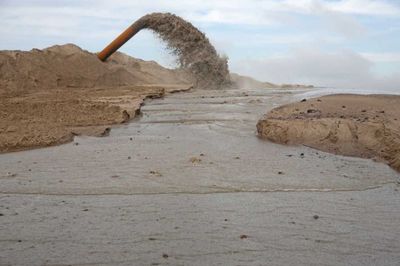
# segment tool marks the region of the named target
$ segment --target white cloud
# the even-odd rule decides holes
[[[318,13],[322,10],[350,14],[377,15],[400,15],[400,9],[399,5],[394,5],[382,0],[378,1],[374,0],[343,0],[339,1],[317,0],[271,0],[267,1],[251,0],[222,0],[218,1],[210,0],[195,0],[187,1],[171,0],[167,1],[163,0],[143,1],[119,0],[110,1],[102,0],[83,0],[81,1],[37,1],[2,1],[0,11],[2,15],[23,14],[27,15],[32,14],[57,15],[75,17],[80,17],[84,16],[88,17],[108,19],[132,19],[149,12],[173,12],[185,16],[193,21],[215,23],[256,24],[254,23],[269,24],[276,20],[280,21],[279,13],[287,13],[292,14],[301,13],[314,14]]]
[[[386,52],[382,53],[361,53],[362,56],[373,62],[399,62],[400,64],[400,53],[395,53]]]
[[[231,69],[239,73],[252,76],[260,80],[281,83],[296,83],[311,84],[319,86],[327,86],[345,88],[368,89],[400,89],[400,73],[395,73],[389,76],[378,76],[373,73],[372,69],[374,65],[371,61],[359,54],[352,51],[326,52],[316,49],[300,49],[291,51],[288,55],[254,60],[244,60],[236,62],[231,62]]]
[[[235,24],[256,25],[260,26],[265,25],[271,25],[276,22],[267,17],[269,16],[264,16],[262,10],[255,10],[251,12],[243,12],[243,10],[231,9],[232,10],[212,9],[202,13],[193,13],[189,15],[190,20],[199,22],[210,23]]]
[[[328,7],[321,4],[315,3],[314,8],[315,12],[321,19],[325,23],[327,27],[333,31],[338,33],[348,38],[358,37],[367,33],[367,29],[363,26],[353,17],[351,15],[329,9]]]
[[[365,28],[353,17],[348,14],[381,15],[400,15],[399,6],[385,1],[365,0],[343,0],[339,1],[307,0],[277,0],[263,1],[255,0],[251,1],[245,0],[200,0],[184,1],[172,0],[168,1],[162,0],[144,1],[118,0],[110,1],[106,0],[58,1],[9,1],[0,1],[0,22],[8,27],[1,27],[0,34],[8,29],[8,33],[12,30],[17,32],[29,28],[34,32],[38,31],[51,35],[57,35],[70,32],[76,32],[86,25],[97,26],[96,30],[124,27],[128,24],[144,14],[151,12],[174,12],[200,26],[204,24],[227,24],[265,26],[280,24],[290,24],[295,28],[298,21],[294,15],[303,14],[318,16],[323,20],[329,29],[337,32],[347,37],[359,36],[365,33]]]
[[[366,15],[385,15],[396,16],[400,15],[400,10],[399,6],[394,5],[389,2],[381,0],[344,0],[338,1],[326,2],[326,6],[335,11],[346,13]]]
[[[187,1],[169,0],[138,1],[130,0],[89,0],[55,1],[47,0],[33,1],[21,0],[17,1],[7,0],[0,0],[0,33],[4,38],[0,44],[0,49],[29,49],[33,47],[43,47],[57,43],[74,42],[91,51],[97,51],[140,16],[150,12],[171,12],[180,15],[208,33],[220,52],[231,49],[235,54],[228,56],[237,60],[230,63],[232,70],[252,75],[259,79],[281,83],[294,82],[343,87],[388,86],[399,81],[398,76],[378,77],[374,72],[374,63],[385,62],[400,62],[400,54],[395,52],[391,53],[368,53],[368,44],[363,48],[364,54],[346,51],[327,53],[314,47],[333,47],[337,49],[338,45],[347,45],[348,38],[364,37],[370,33],[362,23],[366,15],[370,19],[386,17],[400,17],[400,2],[385,0],[342,0],[338,1],[322,0],[196,0]],[[136,36],[135,40],[123,48],[132,51],[132,55],[164,61],[170,60],[162,57],[162,46],[148,34]],[[280,47],[279,52],[298,46],[310,48],[295,50],[285,55],[256,60],[238,60],[255,47],[263,51],[254,51],[254,54],[273,54],[277,51],[264,51],[271,47]],[[381,28],[378,32],[391,30],[395,36],[399,26],[391,24],[392,28]],[[225,27],[238,29],[234,31],[224,31]],[[150,49],[159,52],[151,54]],[[245,29],[259,29],[246,31]],[[155,58],[150,57],[155,54]]]

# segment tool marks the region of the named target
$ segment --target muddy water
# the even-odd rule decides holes
[[[258,139],[255,132],[256,121],[268,109],[303,97],[300,93],[265,90],[201,90],[169,95],[167,98],[148,101],[142,110],[142,116],[134,122],[113,129],[110,136],[105,138],[79,137],[72,143],[56,147],[0,155],[0,242],[0,265],[61,265],[65,264],[118,265],[273,265],[395,265],[400,259],[400,232],[398,228],[400,213],[399,175],[385,165],[368,160],[331,155],[304,147],[289,147],[274,144]]]
[[[1,185],[0,191],[4,193],[85,194],[128,194],[186,192],[202,193],[211,192],[256,191],[313,191],[365,189],[396,181],[398,175],[384,164],[362,159],[336,156],[304,147],[290,147],[274,144],[258,139],[255,132],[256,121],[266,110],[290,101],[294,96],[286,92],[262,90],[198,90],[185,93],[173,94],[163,99],[149,101],[142,109],[143,114],[141,118],[134,122],[112,130],[111,135],[105,138],[77,137],[75,143],[44,149],[0,155]]]

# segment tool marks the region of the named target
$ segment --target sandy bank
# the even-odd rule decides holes
[[[16,51],[0,51],[0,152],[4,152],[39,147],[54,145],[71,141],[75,135],[91,135],[100,136],[107,135],[110,125],[126,122],[137,114],[143,100],[147,97],[161,97],[167,92],[191,88],[191,79],[185,71],[166,69],[154,62],[148,62],[130,57],[121,53],[114,54],[108,62],[104,63],[97,59],[96,55],[83,50],[76,46],[70,45],[55,46],[42,50],[33,50],[28,52]]]
[[[259,120],[257,127],[258,133],[261,137],[278,143],[295,145],[300,144],[332,153],[373,159],[386,162],[393,168],[400,172],[400,96],[390,95],[367,95],[340,94],[320,97],[283,106],[274,109]]]

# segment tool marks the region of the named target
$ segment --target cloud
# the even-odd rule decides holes
[[[321,6],[325,9],[336,12],[340,12],[346,14],[370,15],[375,16],[396,16],[400,15],[400,9],[399,5],[392,2],[387,1],[383,0],[336,0],[332,1],[328,0],[283,0],[279,6],[281,10],[285,10],[290,12],[294,12],[313,13],[316,5]]]
[[[399,63],[398,40],[399,23],[395,20],[400,17],[400,5],[399,1],[379,0],[199,0],[184,1],[174,0],[133,1],[129,0],[72,0],[68,1],[36,0],[0,0],[0,23],[5,26],[0,28],[0,33],[3,37],[0,49],[23,49],[28,50],[34,47],[41,48],[55,44],[73,42],[90,51],[98,51],[131,23],[144,14],[151,12],[172,12],[190,21],[207,34],[220,52],[225,53],[232,59],[230,65],[233,70],[252,75],[260,79],[282,83],[295,82],[340,87],[387,86],[400,80],[394,73]],[[140,58],[156,60],[167,65],[173,60],[165,51],[163,44],[148,32],[141,32],[128,44],[122,47],[123,51]],[[360,53],[344,50],[337,52],[324,51],[339,51],[341,46],[364,52]],[[295,47],[308,47],[308,49],[292,49]],[[379,71],[387,76],[377,76]],[[265,59],[251,60],[246,57]]]
[[[400,53],[383,52],[381,53],[361,53],[362,56],[373,62],[395,62],[400,63]]]
[[[330,7],[325,4],[325,5],[318,1],[314,1],[313,4],[312,9],[317,16],[326,24],[326,27],[348,38],[352,38],[361,36],[367,34],[367,29],[363,26],[353,17],[349,14],[344,13],[336,10]]]
[[[370,60],[355,52],[343,50],[335,53],[327,52],[317,49],[298,49],[291,51],[288,55],[254,60],[243,60],[235,62],[231,62],[231,69],[239,73],[252,76],[260,80],[281,83],[296,83],[311,84],[319,86],[323,86],[345,88],[368,89],[399,89],[400,85],[400,73],[395,73],[389,76],[378,76],[372,72],[374,64]]]
[[[334,1],[326,2],[326,6],[330,8],[331,10],[346,13],[365,15],[375,15],[382,16],[386,15],[393,16],[400,16],[400,9],[398,5],[391,3],[387,1],[379,0],[343,0],[341,1]]]
[[[83,27],[88,26],[100,28],[120,28],[149,12],[173,12],[201,26],[208,25],[249,25],[259,27],[275,25],[286,25],[291,23],[295,28],[300,21],[295,15],[301,14],[320,17],[330,29],[348,37],[364,34],[366,29],[353,17],[348,14],[400,16],[400,7],[387,1],[363,0],[343,0],[339,1],[317,0],[272,0],[268,1],[252,0],[222,0],[218,1],[210,0],[201,0],[183,1],[173,0],[167,1],[161,0],[145,1],[115,0],[111,2],[106,0],[56,1],[43,0],[35,1],[18,1],[2,0],[0,4],[0,23],[17,32],[25,28],[35,32],[39,31],[49,35],[65,32],[67,34],[71,31],[77,31]],[[5,31],[0,29],[0,33]]]
[[[282,13],[291,14],[314,14],[320,10],[335,12],[346,14],[379,15],[389,15],[393,16],[400,15],[400,6],[387,1],[379,0],[342,0],[338,1],[318,0],[271,0],[267,1],[251,0],[222,0],[218,1],[210,0],[197,0],[187,1],[171,0],[167,1],[161,0],[145,1],[115,0],[111,2],[107,0],[55,1],[16,1],[4,0],[0,3],[3,16],[10,13],[26,13],[27,15],[37,13],[59,15],[68,15],[72,17],[80,17],[85,16],[95,18],[126,19],[133,19],[136,17],[149,12],[173,12],[184,16],[194,21],[212,23],[259,24],[270,24],[283,18],[276,14]]]

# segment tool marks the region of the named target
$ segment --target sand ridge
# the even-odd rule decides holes
[[[343,155],[370,158],[386,162],[393,168],[400,171],[400,96],[392,95],[372,95],[338,94],[311,99],[279,107],[274,109],[258,121],[257,128],[259,136],[278,143],[296,145],[300,144],[325,151]]]

